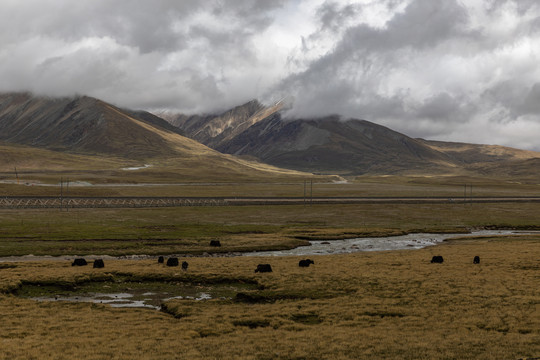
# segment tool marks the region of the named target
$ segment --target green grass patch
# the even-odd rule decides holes
[[[0,256],[24,255],[28,254],[41,255],[103,254],[114,255],[146,254],[153,255],[180,253],[187,254],[246,251],[279,250],[307,244],[307,240],[323,240],[396,235],[414,232],[464,232],[472,228],[489,228],[538,229],[537,215],[540,210],[540,203],[501,203],[466,206],[459,204],[377,204],[297,206],[247,206],[167,208],[149,209],[79,209],[68,212],[29,209],[13,210],[0,210]],[[221,240],[221,248],[208,246],[211,239]]]

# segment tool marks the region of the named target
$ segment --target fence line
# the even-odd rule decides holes
[[[108,198],[81,198],[35,197],[6,197],[0,198],[0,208],[8,208],[12,209],[21,208],[63,208],[67,209],[74,208],[128,208],[151,207],[169,207],[192,206],[222,206],[226,205],[226,201],[222,199],[201,198],[197,199],[167,197],[169,198],[142,198],[138,197]]]

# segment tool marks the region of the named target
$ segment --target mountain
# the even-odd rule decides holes
[[[315,119],[283,120],[279,117],[273,117],[259,122],[237,136],[231,141],[215,148],[219,151],[237,155],[250,155],[270,164],[288,168],[321,173],[335,173],[348,175],[407,172],[419,169],[423,171],[434,170],[441,166],[452,166],[452,160],[443,153],[432,149],[418,141],[384,127],[362,120],[341,121],[337,116]]]
[[[172,147],[170,143],[156,132],[149,129],[150,126],[163,131],[171,125],[149,113],[139,116],[134,113],[130,114],[100,100],[86,96],[71,98],[55,98],[35,97],[28,93],[0,94],[0,141],[76,153],[94,154],[101,153],[133,158],[142,158],[156,156],[162,153],[172,152]]]
[[[365,120],[343,119],[336,116],[314,119],[282,119],[283,102],[267,107],[255,100],[217,115],[167,115],[165,120],[147,112],[121,109],[98,99],[84,96],[65,98],[51,98],[35,96],[27,93],[0,93],[0,158],[0,171],[12,171],[16,167],[21,171],[43,172],[45,166],[54,171],[63,171],[68,168],[107,170],[111,180],[118,178],[122,168],[146,164],[153,165],[140,171],[145,180],[158,179],[172,182],[202,179],[220,181],[225,180],[300,177],[310,176],[304,172],[347,176],[366,175],[441,175],[515,178],[535,180],[540,173],[540,153],[496,146],[433,141],[413,138]]]
[[[503,146],[434,141],[418,140],[435,150],[443,152],[452,158],[458,164],[463,168],[474,175],[485,177],[500,178],[511,180],[525,180],[532,181],[536,183],[540,174],[540,153],[538,152],[517,149]]]
[[[152,170],[145,171],[159,177],[160,171],[172,173],[170,177],[178,179],[178,174],[182,174],[182,179],[226,179],[304,176],[309,174],[286,170],[220,153],[193,140],[180,135],[178,129],[162,119],[146,112],[123,110],[100,100],[91,97],[53,98],[34,96],[28,93],[0,93],[0,149],[6,158],[15,159],[9,167],[17,167],[16,160],[21,162],[21,157],[15,155],[19,152],[40,154],[44,156],[45,152],[29,152],[29,149],[45,149],[56,153],[48,155],[56,158],[58,154],[65,154],[91,156],[95,159],[114,158],[112,163],[117,164],[119,158],[124,163],[152,164]],[[79,158],[59,157],[71,163],[85,163]],[[39,163],[33,162],[33,166],[39,168]]]
[[[517,168],[522,167],[521,162],[530,159],[540,158],[540,153],[495,146],[431,141],[413,138],[365,120],[351,119],[341,119],[338,115],[314,119],[281,119],[279,104],[266,108],[255,100],[221,114],[198,116],[176,116],[172,122],[187,136],[197,140],[221,152],[256,159],[266,163],[285,168],[324,174],[355,175],[477,175],[484,176],[506,166]]]
[[[243,105],[238,106],[230,110],[218,115],[191,115],[191,116],[180,114],[159,114],[186,135],[193,139],[210,147],[216,149],[229,142],[237,136],[258,122],[273,116],[282,109],[283,103],[279,102],[271,106],[264,106],[255,99]]]
[[[515,161],[540,158],[540,152],[522,150],[503,146],[493,145],[472,144],[455,142],[447,142],[417,139],[434,150],[442,152],[461,162],[466,164],[483,163],[506,161]]]

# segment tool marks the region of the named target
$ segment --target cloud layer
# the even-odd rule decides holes
[[[187,0],[117,0],[113,2],[102,0],[7,0],[0,3],[0,91],[28,91],[55,96],[86,94],[126,107],[151,110],[166,109],[187,113],[220,111],[256,98],[269,102],[287,96],[294,98],[294,106],[286,116],[307,117],[335,114],[369,120],[416,137],[445,140],[506,145],[522,148],[540,150],[536,134],[540,134],[540,4],[535,0],[375,0],[339,1],[309,0],[231,0],[209,1]]]

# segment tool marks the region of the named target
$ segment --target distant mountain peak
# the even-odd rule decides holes
[[[0,154],[16,154],[18,149],[24,148],[26,153],[47,154],[73,163],[75,154],[91,158],[109,158],[131,161],[165,164],[189,173],[187,178],[222,179],[286,177],[305,177],[309,174],[279,168],[222,154],[194,140],[180,135],[178,129],[159,117],[143,111],[134,111],[122,109],[95,98],[80,96],[65,98],[55,98],[35,96],[29,93],[2,93],[0,99]],[[257,103],[251,103],[255,113],[260,110]],[[21,156],[12,156],[22,161]]]
[[[348,175],[375,174],[462,174],[477,173],[478,164],[487,161],[504,161],[512,159],[528,159],[540,157],[540,153],[528,152],[517,150],[503,150],[499,147],[488,148],[470,144],[459,147],[445,143],[438,143],[412,138],[388,128],[368,121],[350,118],[346,119],[337,114],[316,118],[282,118],[281,112],[288,101],[277,101],[273,106],[264,106],[258,102],[253,101],[218,115],[184,117],[175,123],[185,134],[223,153],[253,157],[270,164],[286,168],[317,173]]]
[[[266,106],[254,99],[242,105],[237,106],[229,110],[219,114],[213,115],[168,115],[166,118],[170,123],[176,126],[193,139],[213,148],[217,148],[221,144],[230,140],[256,123],[273,115],[280,111],[284,105],[284,101],[279,101],[271,106]]]

